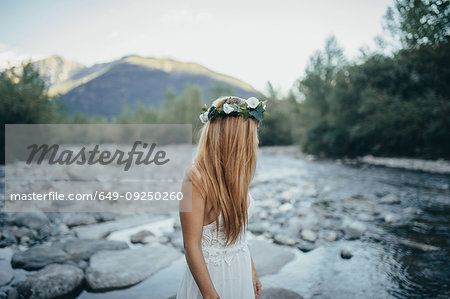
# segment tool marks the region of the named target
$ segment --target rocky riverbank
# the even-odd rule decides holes
[[[436,281],[443,285],[448,274],[449,222],[450,191],[447,176],[362,165],[346,165],[337,161],[319,160],[303,155],[294,147],[274,147],[261,149],[257,172],[250,191],[255,200],[254,212],[250,217],[250,249],[263,285],[263,298],[307,298],[360,298],[365,297],[376,298],[416,296],[421,297],[438,297],[449,293],[436,286]],[[185,267],[180,226],[176,213],[160,214],[144,213],[126,216],[109,213],[0,213],[0,298],[51,298],[61,296],[68,298],[173,298]]]
[[[429,160],[406,158],[398,158],[380,157],[376,157],[369,155],[357,159],[358,162],[365,163],[372,165],[382,166],[396,168],[412,170],[444,174],[450,174],[450,161],[445,160],[441,159],[435,160]]]

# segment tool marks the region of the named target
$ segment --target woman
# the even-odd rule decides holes
[[[184,212],[180,206],[180,216],[187,267],[177,293],[177,299],[194,299],[198,298],[213,299],[248,299],[259,298],[261,294],[261,284],[256,273],[254,264],[247,245],[247,237],[248,209],[252,208],[253,200],[248,192],[250,183],[255,172],[258,141],[257,131],[265,110],[265,104],[253,97],[246,100],[236,97],[223,97],[214,101],[209,109],[204,108],[200,118],[205,124],[202,129],[197,155],[191,169],[186,172],[182,190],[185,197],[181,204],[189,210],[192,203],[192,212]]]

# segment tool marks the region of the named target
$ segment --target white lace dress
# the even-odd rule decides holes
[[[212,281],[221,299],[253,299],[255,298],[253,289],[251,259],[249,250],[247,244],[247,232],[243,233],[235,244],[229,247],[224,247],[225,241],[223,231],[223,220],[219,216],[219,234],[217,239],[216,226],[215,221],[203,227],[202,240],[202,249],[206,264]],[[201,299],[203,298],[187,264],[177,293],[177,299]],[[248,213],[250,215],[254,205],[252,196],[249,194],[250,203]]]

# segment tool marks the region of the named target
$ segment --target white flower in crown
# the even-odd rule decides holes
[[[265,111],[266,107],[266,103],[267,102],[263,101],[263,108]]]
[[[245,102],[247,103],[248,107],[253,108],[253,109],[257,107],[260,102],[256,97],[252,97],[248,98]]]
[[[223,107],[223,111],[227,114],[229,114],[235,110],[233,106],[233,105],[226,103],[224,103]]]
[[[201,121],[203,124],[207,122],[208,120],[208,114],[209,110],[201,114],[200,113],[200,117],[199,115]]]

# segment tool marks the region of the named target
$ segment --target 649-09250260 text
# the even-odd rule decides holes
[[[73,201],[93,201],[97,200],[104,201],[111,201],[120,200],[135,201],[139,200],[144,201],[168,201],[183,200],[183,192],[159,192],[161,191],[153,192],[154,191],[146,192],[127,192],[123,193],[112,191],[96,191],[92,193],[72,193],[66,194],[52,191],[45,193],[11,193],[9,199],[12,201],[66,201],[64,200]]]

